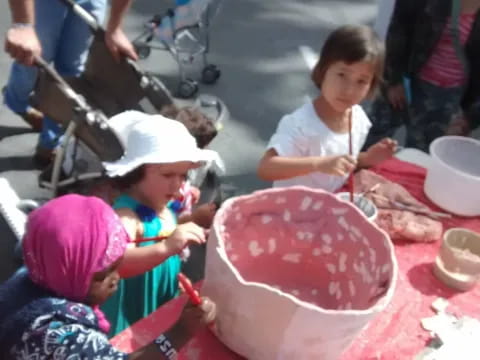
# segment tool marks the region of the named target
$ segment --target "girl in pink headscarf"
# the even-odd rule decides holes
[[[129,355],[112,348],[105,334],[109,331],[109,323],[98,306],[107,300],[116,290],[119,279],[117,268],[123,256],[129,239],[124,227],[112,209],[99,198],[68,195],[51,201],[30,215],[23,243],[23,250],[26,268],[21,270],[0,287],[0,358],[13,359],[37,358],[48,359],[60,355],[64,358],[77,354],[78,358],[147,359],[168,359],[205,323],[212,321],[215,313],[214,306],[207,298],[199,308],[187,306],[176,325],[149,345]],[[179,329],[188,330],[183,333]]]

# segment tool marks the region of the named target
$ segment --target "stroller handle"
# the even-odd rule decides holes
[[[114,161],[121,157],[124,153],[124,148],[118,137],[108,124],[108,119],[103,112],[92,108],[84,97],[78,93],[58,74],[56,70],[41,57],[35,57],[35,65],[49,77],[70,104],[73,108],[73,117],[69,118],[68,122],[57,121],[54,116],[51,116],[53,120],[58,122],[65,127],[65,137],[68,139],[73,133],[97,154],[102,161]]]
[[[78,4],[73,0],[59,0],[72,9],[75,13],[78,16],[86,22],[89,26],[94,34],[104,32],[104,30],[101,25],[98,21],[93,15]],[[129,58],[125,58],[125,60],[129,65],[133,67],[137,74],[140,74],[141,72],[137,65],[135,61]],[[138,77],[141,78],[141,76]]]
[[[47,73],[53,80],[59,84],[68,98],[69,98],[81,107],[87,110],[91,110],[89,107],[83,98],[83,97],[79,96],[61,76],[55,71],[53,67],[49,64],[41,57],[35,56],[34,63],[35,61],[35,65]]]

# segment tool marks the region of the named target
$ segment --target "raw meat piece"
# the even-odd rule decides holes
[[[432,219],[428,217],[404,210],[392,209],[392,203],[396,202],[410,206],[417,209],[430,210],[428,207],[417,200],[403,187],[388,180],[379,175],[367,170],[361,170],[355,176],[355,186],[358,192],[362,192],[367,191],[377,184],[380,184],[375,191],[365,196],[372,200],[379,209],[379,214],[376,221],[378,225],[388,233],[392,239],[400,239],[418,242],[432,242],[440,239],[443,233],[443,227],[441,222]]]
[[[432,242],[441,238],[443,232],[443,228],[441,223],[437,221],[421,215],[417,215],[407,211],[395,210],[386,210],[380,209],[376,222],[381,228],[388,232],[392,239],[404,239],[419,242]]]
[[[367,191],[377,184],[381,184],[373,193],[387,198],[391,201],[396,201],[406,205],[420,209],[429,210],[427,206],[417,200],[401,185],[394,183],[375,173],[369,170],[362,170],[355,174],[355,184],[356,192],[362,192]],[[388,202],[382,202],[381,200],[375,199],[376,206],[389,206]],[[370,193],[366,195],[372,197]]]

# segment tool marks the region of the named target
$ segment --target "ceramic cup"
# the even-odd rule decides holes
[[[354,202],[356,207],[371,221],[375,221],[378,215],[378,210],[375,204],[371,200],[360,194],[354,194]],[[350,192],[342,192],[337,194],[338,198],[344,201],[350,202]]]
[[[443,282],[447,285],[461,291],[467,291],[474,287],[480,278],[480,234],[461,228],[454,228],[445,232],[440,250],[434,264],[434,274]]]

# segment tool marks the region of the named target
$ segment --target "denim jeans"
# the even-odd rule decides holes
[[[35,29],[42,47],[42,56],[48,63],[53,63],[58,73],[62,76],[79,76],[83,70],[92,37],[88,25],[60,0],[35,0]],[[26,111],[29,105],[29,98],[35,86],[37,75],[37,67],[30,67],[14,62],[11,68],[9,79],[4,92],[4,102],[14,112],[21,113]],[[61,135],[61,128],[52,119],[44,118],[42,130],[39,141],[40,145],[47,148],[53,148],[58,144],[58,140]],[[95,16],[100,23],[104,21],[107,4],[106,0],[75,0],[78,4]]]
[[[408,104],[403,110],[394,110],[385,96],[379,96],[373,103],[370,109],[369,114],[372,124],[364,149],[365,149],[379,141],[385,137],[391,137],[400,126],[405,125],[407,133],[405,146],[417,148],[428,153],[430,143],[437,138],[446,134],[446,130],[454,115],[458,114],[461,110],[461,99],[464,92],[464,87],[445,88],[439,87],[425,81],[418,79],[412,79],[409,86],[406,87],[407,92]]]

